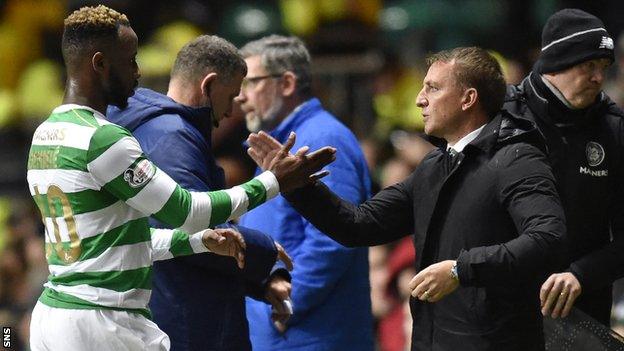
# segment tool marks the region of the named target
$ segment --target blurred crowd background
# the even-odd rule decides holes
[[[202,1],[128,0],[124,1],[0,0],[0,326],[12,326],[17,349],[26,348],[30,310],[38,297],[48,273],[43,250],[43,229],[26,185],[26,162],[32,131],[62,101],[64,76],[60,46],[64,17],[79,7],[101,3],[127,14],[139,38],[138,60],[142,74],[140,84],[165,93],[169,70],[179,49],[188,41],[201,34],[217,34],[239,46],[250,40],[273,33],[298,35],[305,40],[313,55],[314,90],[323,103],[357,134],[366,154],[377,190],[405,178],[419,161],[413,151],[421,147],[422,118],[414,103],[425,72],[424,59],[428,53],[456,46],[476,45],[489,49],[499,59],[509,83],[519,83],[530,70],[540,48],[542,25],[553,12],[566,7],[580,8],[601,18],[616,42],[616,61],[609,73],[606,91],[620,106],[624,105],[624,12],[624,1],[502,0],[259,0]],[[371,294],[376,321],[378,349],[384,351],[404,351],[410,324],[406,302],[409,293],[407,284],[413,275],[414,250],[409,237],[394,244],[370,249]],[[225,168],[229,185],[234,185],[250,177],[253,167],[245,155],[241,143],[247,135],[240,111],[215,130],[213,145],[221,166]],[[624,329],[624,289],[616,285],[612,324],[616,329]]]

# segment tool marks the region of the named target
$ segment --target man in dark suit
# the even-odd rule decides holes
[[[341,199],[320,182],[285,195],[295,208],[326,234],[346,246],[371,246],[393,241],[407,233],[414,233],[414,242],[418,255],[415,266],[418,273],[410,283],[413,297],[410,302],[413,319],[412,350],[544,350],[544,345],[538,288],[545,275],[558,264],[565,230],[565,220],[551,171],[544,156],[542,140],[534,124],[501,110],[505,93],[505,83],[498,63],[483,49],[472,47],[439,52],[429,59],[429,69],[416,102],[423,110],[426,133],[446,141],[445,145],[429,153],[415,171],[404,181],[383,190],[370,200],[357,207]],[[250,155],[261,165],[278,151],[285,158],[292,141],[283,146],[265,134],[250,135]]]

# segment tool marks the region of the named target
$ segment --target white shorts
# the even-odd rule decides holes
[[[122,311],[108,310],[73,309],[52,308],[38,301],[32,313],[30,328],[30,345],[32,351],[55,350],[79,351],[90,350],[113,350],[117,351],[128,350],[170,350],[170,338],[153,322],[141,315]]]

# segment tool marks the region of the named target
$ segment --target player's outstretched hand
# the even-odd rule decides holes
[[[289,152],[294,145],[296,138],[295,132],[291,132],[287,140],[283,145],[266,133],[261,132],[249,134],[248,141],[250,147],[247,152],[253,160],[264,170],[272,171],[276,177],[279,183],[281,192],[288,192],[311,183],[329,174],[328,170],[320,172],[322,168],[335,160],[336,149],[331,147],[325,147],[310,153],[307,146],[301,147],[294,155]]]
[[[261,131],[258,133],[251,133],[248,137],[247,141],[250,146],[247,151],[248,154],[262,170],[267,170],[269,167],[271,162],[276,155],[284,147],[278,141],[269,135]]]
[[[218,228],[213,230],[207,229],[202,236],[203,245],[213,253],[224,256],[230,256],[236,259],[239,268],[244,268],[244,252],[246,248],[245,242],[241,234],[237,231],[231,228]]]

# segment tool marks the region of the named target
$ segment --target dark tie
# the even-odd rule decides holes
[[[454,167],[457,160],[457,155],[459,154],[454,148],[450,147],[447,150],[447,169],[449,173],[453,168]]]

